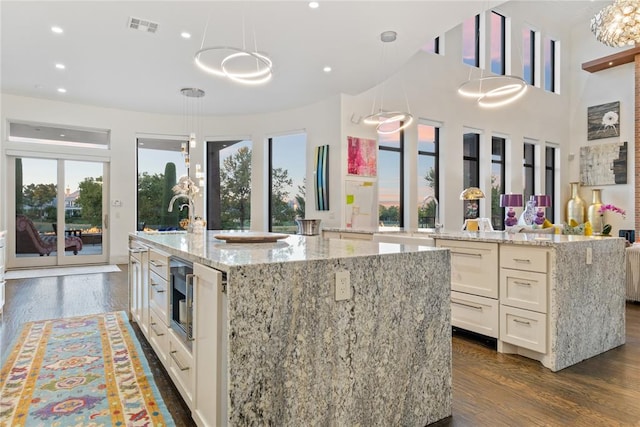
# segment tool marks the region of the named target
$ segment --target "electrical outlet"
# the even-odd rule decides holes
[[[587,265],[591,265],[592,263],[592,248],[588,247],[586,253],[586,263]]]
[[[348,300],[351,298],[350,275],[349,271],[339,271],[335,273],[335,301]]]

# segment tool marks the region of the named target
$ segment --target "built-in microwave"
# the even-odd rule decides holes
[[[177,335],[181,337],[189,350],[192,348],[193,334],[193,276],[193,267],[192,263],[176,257],[172,257],[170,261],[170,287],[171,289],[170,296],[171,327]]]

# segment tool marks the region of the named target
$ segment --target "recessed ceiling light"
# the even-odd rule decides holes
[[[52,26],[51,29],[51,31],[57,34],[61,34],[63,33],[63,29],[60,27],[56,26]]]
[[[190,39],[191,38],[191,34],[187,32],[183,32],[180,34],[182,38],[186,39]]]
[[[60,134],[60,137],[64,137],[67,135],[64,134]]]
[[[319,7],[319,2],[315,1],[312,1],[308,3],[308,6],[313,9],[315,9]]]
[[[60,93],[65,93],[68,91],[64,88],[59,88],[56,90]]]
[[[323,69],[324,72],[327,73],[331,72],[332,70],[333,69],[329,66],[325,66]]]
[[[60,63],[56,63],[55,66],[55,68],[62,70],[63,70],[67,67],[64,64]]]

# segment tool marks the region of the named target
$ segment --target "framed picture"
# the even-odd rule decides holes
[[[620,103],[619,102],[615,102],[588,107],[588,140],[592,140],[619,136],[619,131],[620,123],[619,119],[620,111]]]
[[[329,183],[328,176],[329,168],[328,170],[329,152],[329,145],[324,145],[316,147],[315,158],[315,188],[316,210],[321,211],[325,211],[329,210]]]
[[[368,177],[377,177],[377,145],[375,140],[353,137],[348,137],[348,174],[352,175]]]
[[[581,185],[588,186],[622,184],[627,184],[627,159],[628,155],[627,142],[602,144],[591,146],[586,146],[580,147],[580,179]]]

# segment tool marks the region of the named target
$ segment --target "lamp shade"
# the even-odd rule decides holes
[[[545,208],[551,206],[551,200],[550,196],[546,195],[532,195],[531,197],[530,195],[530,200],[534,201],[536,207],[541,207]]]
[[[476,200],[485,198],[485,195],[482,190],[481,190],[477,187],[470,187],[466,189],[460,194],[460,200]]]
[[[502,194],[500,197],[500,207],[523,207],[523,198],[522,194],[508,193],[510,194]]]

